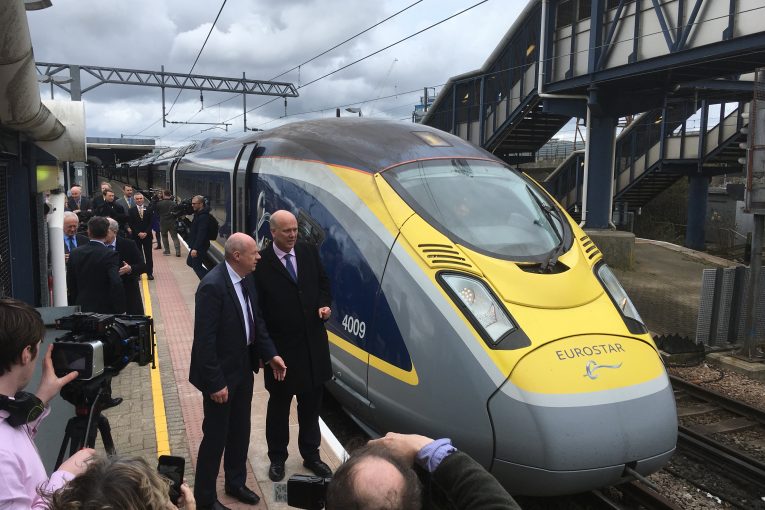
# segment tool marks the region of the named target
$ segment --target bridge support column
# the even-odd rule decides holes
[[[588,105],[587,124],[587,141],[585,158],[586,162],[584,183],[585,187],[583,199],[584,228],[597,229],[609,229],[610,225],[613,191],[613,166],[615,135],[615,130],[618,118],[612,117],[598,116],[593,111],[593,106]]]
[[[709,182],[709,177],[700,175],[691,175],[689,179],[687,220],[687,224],[685,242],[685,247],[697,250],[703,250],[705,247],[705,233],[704,229],[706,218],[706,211]]]

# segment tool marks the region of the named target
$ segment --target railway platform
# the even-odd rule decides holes
[[[184,246],[181,257],[162,256],[160,251],[154,251],[154,281],[142,280],[142,287],[147,315],[153,316],[157,343],[157,369],[130,363],[113,381],[113,396],[124,398],[123,404],[103,412],[110,424],[117,453],[144,456],[152,465],[161,454],[182,456],[187,460],[184,479],[192,485],[198,445],[201,439],[202,405],[201,394],[187,381],[193,331],[194,293],[199,280],[185,263],[187,251]],[[653,334],[678,334],[694,338],[700,294],[702,270],[706,268],[727,267],[736,263],[665,243],[639,239],[635,246],[635,262],[632,270],[616,270],[618,276]],[[263,377],[259,373],[256,377],[252,413],[252,432],[248,460],[248,486],[261,495],[261,502],[255,507],[239,503],[224,494],[222,468],[219,479],[218,499],[230,508],[284,509],[289,508],[281,499],[286,490],[286,478],[295,473],[310,474],[303,468],[296,444],[297,426],[295,403],[291,420],[291,441],[285,481],[275,485],[267,477],[269,464],[265,440],[265,412],[268,395],[263,386]],[[67,419],[72,416],[72,406],[57,397],[54,403],[54,411],[40,432],[38,443],[48,471],[52,469]],[[321,456],[335,470],[339,465],[342,448],[329,430],[324,428]],[[99,434],[96,448],[102,450],[104,445]]]

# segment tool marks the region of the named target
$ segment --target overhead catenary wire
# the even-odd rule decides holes
[[[379,26],[418,4],[424,0],[417,0],[417,1],[363,30],[313,57],[277,75],[269,80],[272,81],[311,62],[324,55]],[[239,97],[235,95],[231,95],[231,96],[210,106],[210,108],[217,106]],[[188,122],[194,118],[201,110],[199,110],[192,115],[186,122]],[[266,104],[274,101],[279,98],[275,98],[270,100]]]
[[[298,88],[302,88],[353,65],[382,51],[423,32],[487,1],[485,0],[468,8],[403,39],[351,63],[303,85]],[[488,77],[509,71],[534,66],[538,62],[530,62],[490,71],[476,76]],[[577,54],[589,51],[593,48],[588,47],[554,56],[546,60],[551,61],[568,58],[573,54]],[[330,109],[341,108],[347,105],[340,105],[283,116],[279,118],[296,116],[325,111]],[[727,14],[713,18],[694,22],[693,27],[728,17]],[[245,113],[249,113],[265,106],[280,98],[274,98],[250,109]],[[765,9],[765,7],[754,7],[736,12],[735,14],[742,14]],[[638,39],[642,39],[660,34],[663,32],[659,30],[654,32],[642,34]],[[634,38],[613,40],[610,44],[611,46],[633,40]],[[363,104],[374,100],[350,102],[349,105]],[[410,91],[383,97],[383,99],[399,95],[405,95],[414,91]],[[233,120],[244,115],[240,114],[226,120],[226,122]],[[274,119],[257,127],[272,123],[280,119]],[[604,43],[596,47],[602,49],[609,45]],[[452,108],[444,108],[441,112],[451,112]],[[741,56],[746,56],[750,52],[743,52]],[[435,86],[437,87],[444,86],[444,84]]]
[[[299,86],[298,89],[301,89],[339,72],[367,59],[410,39],[439,25],[471,10],[489,1],[490,0],[482,0],[456,13],[426,27],[414,33],[350,63]],[[249,113],[269,104],[280,98],[274,98],[251,109],[244,112]],[[225,121],[228,122],[244,115],[244,113],[232,117]]]
[[[209,39],[226,4],[227,0],[223,0],[219,10],[201,47],[186,77],[189,79]],[[164,115],[165,119],[169,115],[176,103],[183,90],[184,89],[179,89],[178,93],[173,101],[173,102],[168,110]],[[137,133],[140,134],[157,124],[160,121],[164,118],[161,118]]]

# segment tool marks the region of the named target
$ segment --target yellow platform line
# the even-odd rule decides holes
[[[166,414],[161,381],[159,354],[155,351],[155,368],[150,370],[151,376],[152,395],[157,446],[157,455],[170,455],[169,439]],[[141,277],[143,290],[144,311],[146,315],[153,317],[153,313],[147,275],[142,273]],[[156,341],[156,337],[151,340]]]

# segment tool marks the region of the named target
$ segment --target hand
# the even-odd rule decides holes
[[[397,458],[403,462],[408,466],[413,465],[417,454],[422,448],[433,441],[433,439],[423,436],[415,434],[402,434],[390,432],[382,438],[370,441],[371,444],[380,444],[393,454]]]
[[[139,232],[138,236],[139,236],[140,239],[145,239],[147,235],[145,232]]]
[[[65,263],[68,263],[70,253],[69,255],[69,253],[65,253]]]
[[[76,476],[78,476],[84,472],[87,468],[88,462],[96,453],[94,449],[88,448],[83,448],[74,454],[59,466],[58,470],[68,472]]]
[[[213,401],[220,404],[226,403],[228,399],[228,390],[226,385],[224,388],[218,391],[211,394],[210,396]]]
[[[129,227],[127,227],[127,233],[132,235],[132,229]]]
[[[77,371],[71,372],[60,378],[56,376],[53,366],[52,357],[52,353],[53,345],[49,345],[44,358],[42,374],[39,387],[35,395],[46,405],[61,389],[64,386],[75,379],[79,375]]]
[[[196,258],[197,256],[197,250],[191,250],[190,254],[192,258]]]
[[[125,262],[123,262],[123,264],[118,271],[120,276],[127,274],[129,274],[132,270],[131,266]]]
[[[277,355],[267,362],[273,371],[274,378],[278,381],[283,381],[286,376],[286,372],[287,368],[286,365],[281,357]]]
[[[331,314],[331,310],[330,307],[322,307],[318,309],[318,314],[320,319],[324,320],[328,320]]]
[[[181,508],[185,510],[196,510],[196,504],[193,492],[185,482],[181,484],[180,489],[181,494],[179,499],[177,508]]]

